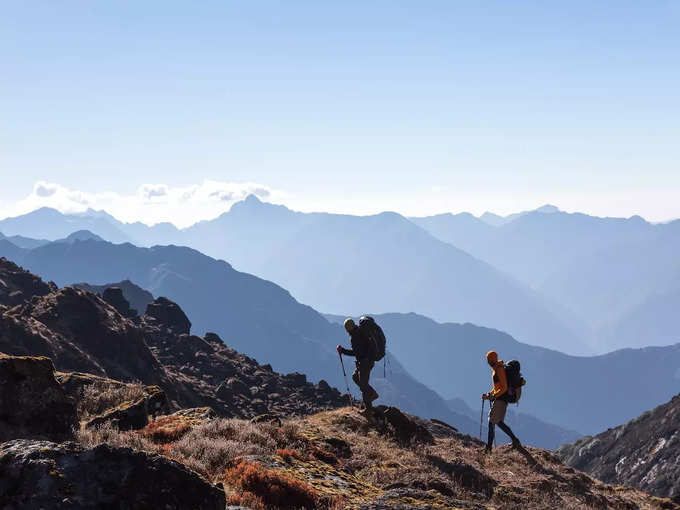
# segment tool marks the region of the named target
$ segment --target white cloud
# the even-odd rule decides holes
[[[284,193],[256,183],[246,182],[226,182],[206,180],[201,183],[183,187],[174,187],[163,184],[146,184],[139,186],[135,193],[127,194],[107,191],[101,192],[85,192],[69,188],[57,183],[42,181],[37,182],[28,196],[12,205],[0,210],[0,217],[15,216],[43,207],[53,208],[63,213],[80,213],[89,209],[104,210],[122,221],[128,222],[141,221],[147,224],[153,224],[166,221],[171,222],[180,227],[185,227],[201,220],[213,218],[228,210],[232,204],[252,194],[271,202],[279,202],[285,197]]]

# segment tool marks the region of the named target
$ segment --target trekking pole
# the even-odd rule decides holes
[[[482,406],[480,416],[480,440],[482,440],[482,430],[483,418],[484,406],[485,402],[483,398],[482,399]]]
[[[341,353],[339,353],[343,374],[346,385],[350,407],[353,407],[352,397],[351,394],[345,369],[344,364]]]

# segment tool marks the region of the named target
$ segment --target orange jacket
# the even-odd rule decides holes
[[[507,392],[508,388],[507,377],[505,368],[502,359],[496,362],[493,368],[492,374],[493,388],[489,394],[494,398],[498,398]]]

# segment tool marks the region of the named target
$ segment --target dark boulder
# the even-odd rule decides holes
[[[137,312],[130,308],[130,303],[126,300],[120,287],[109,287],[104,290],[102,295],[103,299],[117,310],[123,317],[133,318],[137,316]]]
[[[284,375],[285,380],[293,387],[300,387],[305,386],[307,382],[306,375],[296,372]]]
[[[77,424],[76,406],[56,380],[54,374],[54,367],[50,358],[40,357],[19,357],[0,354],[0,441],[17,438],[37,438],[61,440],[71,437]]]
[[[43,441],[15,440],[0,445],[0,500],[6,510],[15,510],[31,508],[49,510],[73,509],[140,509],[156,508],[168,510],[199,509],[220,510],[225,509],[225,496],[223,490],[211,484],[183,465],[161,456],[103,444],[89,450],[72,443],[59,444]]]
[[[191,323],[181,308],[174,302],[164,297],[159,297],[152,302],[148,304],[145,315],[154,318],[160,323],[171,329],[175,333],[179,334],[183,333],[190,334]]]

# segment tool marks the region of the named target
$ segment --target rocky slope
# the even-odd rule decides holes
[[[38,277],[24,270],[11,261],[4,258],[0,257],[0,305],[13,306],[22,303],[34,296],[43,296],[56,290],[56,285],[52,283],[47,284]]]
[[[5,262],[0,271],[0,280],[9,281],[8,273],[15,279],[32,282],[25,289],[37,289],[30,300],[0,311],[0,352],[17,356],[44,356],[52,359],[57,370],[92,374],[83,381],[95,381],[94,376],[123,381],[138,381],[146,385],[157,385],[164,391],[174,408],[211,406],[219,416],[250,417],[261,413],[272,412],[290,415],[313,412],[345,405],[349,399],[323,381],[315,385],[307,382],[305,375],[295,373],[287,375],[278,374],[268,365],[262,366],[254,360],[227,347],[216,334],[207,334],[203,337],[189,334],[191,323],[179,306],[165,298],[158,298],[148,305],[146,314],[141,317],[124,317],[114,305],[124,312],[130,308],[119,293],[108,293],[115,296],[110,304],[94,293],[70,287],[56,290],[18,267]]]
[[[557,450],[557,455],[566,463],[606,482],[627,485],[661,496],[671,497],[680,503],[680,394],[669,402],[643,414],[639,417],[623,425],[608,430],[594,437],[584,437],[572,444],[565,445]]]

